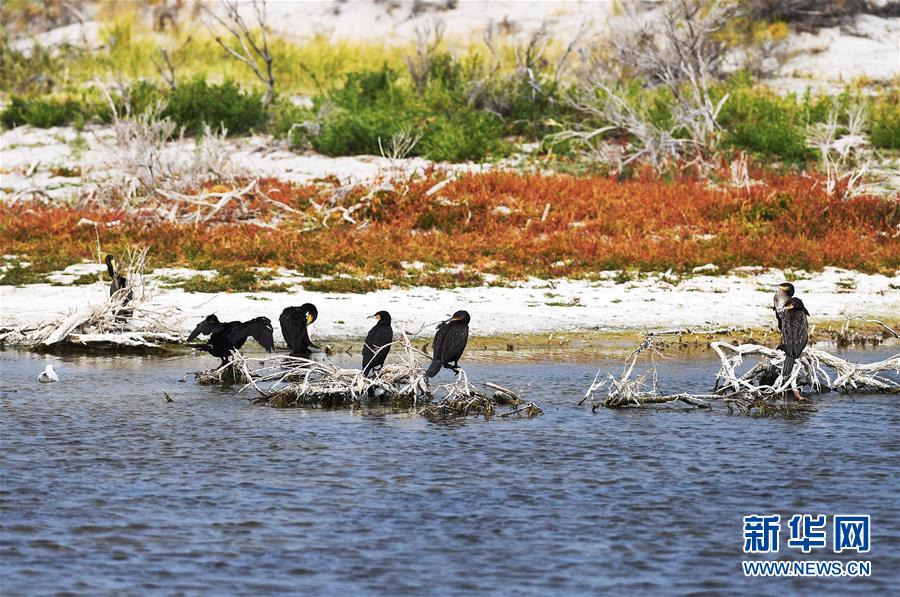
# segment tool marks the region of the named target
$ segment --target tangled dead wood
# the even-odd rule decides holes
[[[144,274],[148,252],[145,248],[129,251],[125,259],[126,285],[114,293],[101,303],[85,305],[58,319],[41,323],[33,328],[14,330],[16,336],[8,335],[6,339],[15,340],[20,344],[49,348],[65,345],[88,347],[112,346],[122,348],[158,348],[160,343],[173,343],[179,340],[180,332],[170,324],[176,314],[177,309],[160,309],[152,307],[147,303],[156,289],[147,285]]]
[[[227,130],[214,131],[208,125],[194,141],[184,139],[184,132],[171,120],[162,116],[162,104],[133,115],[128,105],[121,115],[111,95],[104,87],[110,107],[116,146],[110,148],[109,177],[84,188],[82,192],[84,201],[102,206],[125,209],[130,216],[144,220],[195,223],[246,221],[267,226],[277,225],[284,216],[298,210],[269,196],[261,187],[258,176],[245,165],[231,160],[232,150],[226,142]]]
[[[463,417],[481,415],[489,419],[505,406],[511,410],[499,413],[501,417],[520,416],[532,417],[544,413],[534,402],[524,403],[516,392],[492,382],[483,383],[495,393],[483,392],[470,382],[465,371],[461,369],[455,381],[432,388],[418,357],[431,358],[412,346],[406,332],[401,331],[400,338],[391,345],[400,356],[399,362],[388,363],[373,376],[366,376],[361,369],[341,367],[331,362],[315,361],[307,358],[284,356],[265,358],[250,358],[234,352],[232,362],[213,370],[193,373],[199,384],[241,383],[241,392],[252,387],[258,394],[251,401],[279,408],[301,407],[308,408],[368,408],[376,406],[418,410],[419,414],[433,421],[442,421]]]
[[[592,411],[601,406],[611,408],[636,407],[677,402],[701,409],[710,409],[713,402],[720,401],[731,412],[736,410],[744,414],[758,414],[788,413],[794,408],[803,408],[801,389],[807,387],[818,393],[833,391],[848,393],[872,392],[890,394],[900,394],[900,381],[883,375],[888,372],[900,373],[900,353],[882,361],[866,364],[855,364],[818,349],[808,347],[798,359],[790,377],[782,379],[781,370],[786,355],[781,351],[754,344],[733,345],[726,342],[712,342],[710,346],[720,358],[721,366],[717,374],[713,393],[705,394],[682,393],[664,394],[660,393],[655,358],[663,356],[654,344],[654,337],[651,333],[627,358],[621,377],[606,374],[605,378],[598,372],[579,405],[590,399]],[[642,354],[651,354],[652,366],[636,376],[635,368]],[[746,357],[757,356],[759,361],[742,374],[737,371]],[[605,388],[607,394],[602,400],[595,400],[594,395]],[[787,402],[788,391],[801,400]]]

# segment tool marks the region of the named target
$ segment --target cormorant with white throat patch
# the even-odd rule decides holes
[[[786,305],[790,298],[794,297],[795,289],[792,283],[787,282],[783,282],[776,286],[776,292],[774,293],[773,308],[775,312],[777,322],[779,331],[782,331],[782,325],[783,313]]]
[[[782,381],[786,381],[792,373],[795,360],[800,357],[807,345],[808,339],[808,312],[800,298],[792,297],[786,303],[782,318],[782,344],[779,348],[785,353],[785,360],[782,372]]]

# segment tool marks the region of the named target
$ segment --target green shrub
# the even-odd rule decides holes
[[[32,284],[42,283],[46,281],[47,274],[45,273],[36,271],[30,267],[24,267],[17,263],[10,267],[0,274],[0,285],[15,286],[22,286]]]
[[[42,128],[65,125],[75,121],[80,112],[80,107],[77,102],[67,98],[46,98],[13,96],[9,104],[0,115],[0,119],[7,128],[28,124]]]
[[[208,83],[205,79],[196,78],[191,81],[183,83],[169,93],[166,99],[167,103],[162,113],[163,117],[168,117],[181,126],[189,133],[200,133],[206,124],[214,129],[224,128],[232,135],[247,133],[265,126],[267,119],[260,92],[243,91],[231,80],[219,85]]]
[[[743,149],[764,158],[778,158],[788,163],[800,164],[814,158],[814,151],[807,146],[806,131],[809,114],[797,101],[795,96],[780,97],[768,91],[760,91],[747,88],[731,88],[730,96],[720,113],[719,123],[725,131],[725,144],[730,147]]]
[[[869,112],[869,135],[871,143],[876,147],[884,149],[900,149],[900,108],[898,104],[900,100],[900,93],[894,92],[883,95],[874,100]]]
[[[462,67],[449,59],[437,60],[426,88],[420,96],[411,82],[401,78],[399,73],[387,68],[348,75],[344,86],[316,99],[321,129],[312,137],[312,145],[319,151],[327,155],[378,154],[389,142],[392,136],[403,131],[422,137],[410,154],[424,156],[430,159],[455,161],[478,160],[499,152],[503,147],[504,123],[501,116],[469,104],[465,94]]]
[[[315,103],[320,115],[321,129],[311,142],[317,150],[327,155],[379,154],[379,137],[384,144],[392,135],[405,128],[417,125],[414,110],[416,99],[411,89],[399,86],[396,82],[397,74],[386,67],[380,70],[349,74],[343,87],[316,98]]]
[[[36,44],[27,52],[19,51],[9,43],[11,38],[4,33],[2,42],[0,42],[0,90],[22,94],[49,93],[59,80],[64,69],[64,58],[72,53],[72,49],[68,47],[53,49],[48,49]]]
[[[315,120],[314,112],[309,108],[296,105],[289,101],[281,99],[277,99],[270,107],[269,112],[269,121],[267,129],[271,134],[277,138],[285,138],[290,134],[293,139],[300,125]]]

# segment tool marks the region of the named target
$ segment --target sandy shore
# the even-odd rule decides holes
[[[312,332],[320,338],[345,339],[363,337],[373,322],[366,317],[384,308],[409,331],[434,322],[463,307],[472,314],[472,335],[481,336],[559,332],[613,332],[659,330],[675,328],[709,329],[732,326],[768,329],[773,325],[770,287],[784,278],[783,272],[758,268],[743,268],[724,276],[697,275],[680,281],[657,275],[617,284],[614,272],[608,272],[601,281],[559,280],[548,281],[534,280],[510,286],[445,289],[419,288],[386,290],[366,294],[306,293],[299,284],[292,293],[187,293],[179,289],[158,289],[149,304],[157,308],[176,307],[181,311],[170,323],[186,334],[205,316],[215,312],[221,320],[247,319],[254,316],[266,316],[276,323],[276,339],[282,340],[277,324],[279,314],[285,307],[313,301],[321,312]],[[843,320],[845,314],[895,321],[900,310],[900,277],[864,274],[829,268],[817,274],[795,274],[798,291],[810,312],[813,323]],[[105,301],[107,285],[96,283],[77,286],[32,285],[21,287],[0,286],[0,322],[4,328],[30,325],[60,317],[78,306]],[[96,266],[73,266],[68,273],[56,277],[57,281]]]

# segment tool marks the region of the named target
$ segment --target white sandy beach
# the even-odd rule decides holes
[[[254,316],[268,316],[276,325],[276,338],[282,339],[276,323],[283,308],[308,302],[316,303],[321,315],[313,327],[315,337],[342,339],[363,337],[373,322],[366,317],[384,308],[410,332],[464,307],[472,314],[471,332],[476,336],[583,331],[641,331],[687,328],[698,330],[726,327],[772,327],[771,287],[785,277],[780,271],[744,268],[724,276],[697,275],[671,285],[663,274],[618,284],[610,271],[601,281],[535,280],[511,286],[446,289],[421,288],[384,290],[366,294],[306,293],[299,284],[294,292],[283,293],[187,293],[180,289],[160,290],[148,303],[159,308],[178,307],[180,314],[170,322],[186,334],[205,316],[214,312],[222,320],[247,319]],[[811,315],[811,323],[842,320],[845,314],[895,321],[900,311],[900,277],[862,274],[831,268],[819,273],[801,274],[795,284]],[[98,283],[78,286],[33,285],[22,287],[0,286],[0,322],[4,328],[27,326],[58,318],[77,307],[106,300],[108,285]],[[90,268],[75,266],[70,270],[80,272]]]

